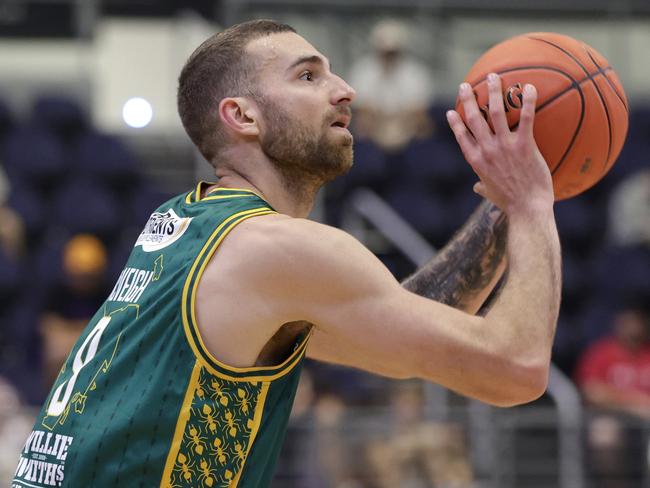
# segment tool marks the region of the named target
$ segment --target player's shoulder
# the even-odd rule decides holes
[[[273,218],[262,217],[250,222],[250,235],[244,238],[250,240],[249,252],[258,256],[245,264],[249,268],[254,267],[258,275],[275,276],[287,283],[293,283],[303,287],[305,283],[318,283],[322,284],[335,283],[339,286],[342,280],[359,285],[359,280],[377,280],[385,282],[389,277],[392,282],[392,276],[375,255],[353,236],[340,229],[310,220],[280,216]]]
[[[298,300],[311,300],[326,293],[330,298],[348,296],[352,293],[362,293],[396,283],[391,274],[372,253],[355,238],[342,230],[312,221],[280,215],[264,215],[250,218],[240,223],[228,234],[215,253],[206,269],[202,280],[223,287],[226,282],[231,293],[243,292],[249,297],[262,297],[266,304],[270,300],[278,306],[293,304]]]
[[[337,228],[307,219],[295,218],[280,214],[275,214],[253,218],[241,223],[233,233],[233,240],[237,240],[238,248],[252,254],[261,256],[290,255],[295,258],[304,255],[323,254],[329,254],[331,250],[343,247],[360,248],[364,247],[353,236]]]

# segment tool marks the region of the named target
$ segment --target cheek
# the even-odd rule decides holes
[[[322,114],[322,107],[312,101],[313,100],[305,100],[294,102],[293,112],[296,116],[298,121],[303,125],[317,127],[321,125],[323,117]]]
[[[286,106],[292,113],[300,114],[301,120],[318,119],[322,119],[329,105],[328,100],[324,98],[312,88],[308,90],[300,90],[295,92],[286,102]]]
[[[320,131],[329,126],[328,115],[328,101],[323,99],[315,91],[313,87],[309,87],[309,89],[287,89],[282,95],[275,98],[275,103],[278,109],[282,111],[289,119],[289,123],[294,126],[302,128],[310,132]]]

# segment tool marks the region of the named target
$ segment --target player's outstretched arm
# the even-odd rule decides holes
[[[406,289],[424,297],[441,302],[469,313],[477,313],[503,274],[506,264],[505,260],[507,232],[507,220],[504,213],[490,202],[484,201],[476,209],[465,224],[436,256],[428,263],[401,283]]]
[[[499,307],[500,298],[487,317],[478,317],[412,293],[404,289],[376,257],[352,237],[336,229],[297,219],[266,219],[256,222],[259,246],[239,273],[242,282],[247,283],[248,293],[263,294],[270,321],[278,324],[302,320],[314,323],[314,331],[308,347],[308,355],[316,359],[359,368],[395,378],[416,377],[441,384],[462,394],[496,405],[511,405],[530,401],[542,394],[546,386],[551,341],[545,339],[553,325],[541,317],[530,317],[526,308],[537,292],[528,290],[508,299],[511,308]],[[530,266],[540,266],[538,260]],[[528,254],[538,252],[530,248]]]

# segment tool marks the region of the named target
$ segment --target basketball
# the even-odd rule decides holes
[[[538,93],[534,126],[535,140],[552,173],[556,200],[562,200],[579,194],[597,183],[611,168],[623,147],[628,127],[628,104],[621,82],[608,61],[593,48],[568,36],[555,33],[528,33],[501,42],[482,55],[464,78],[474,89],[480,110],[489,121],[487,75],[493,71],[501,76],[507,120],[511,130],[516,129],[523,100],[522,89],[526,83],[534,84]],[[457,111],[464,117],[462,107],[457,101]]]

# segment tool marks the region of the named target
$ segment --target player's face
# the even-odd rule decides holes
[[[355,95],[354,90],[344,81],[330,71],[328,60],[303,38],[293,33],[281,33],[255,40],[248,47],[248,51],[260,62],[256,84],[256,100],[264,117],[260,122],[260,143],[263,151],[284,171],[297,176],[305,175],[326,182],[345,172],[351,167],[353,138],[348,129],[351,117],[350,105]]]

